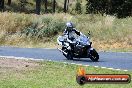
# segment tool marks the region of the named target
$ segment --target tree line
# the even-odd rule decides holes
[[[114,15],[120,18],[128,16],[132,16],[132,0],[87,0],[86,9],[86,13],[93,13],[97,14],[98,13],[103,14],[107,14]]]
[[[85,10],[86,12],[84,13],[89,14],[103,14],[101,15],[105,14],[114,15],[118,17],[121,17],[132,16],[132,0],[85,0],[87,1],[86,6],[86,10]],[[41,10],[41,7],[42,1],[44,2],[45,13],[49,12],[48,11],[47,6],[48,8],[48,0],[40,0],[35,0],[36,4],[36,11],[35,9],[36,14],[40,14]],[[75,12],[78,14],[82,14],[82,10],[81,1],[83,0],[75,0],[76,2],[75,8]],[[69,6],[69,4],[70,0],[62,0],[64,1],[63,8],[63,12],[66,12],[64,13],[68,12]],[[57,5],[56,7],[57,3],[56,0],[52,0],[52,13],[55,13],[56,11]],[[3,11],[5,2],[4,0],[0,0],[0,7]],[[7,0],[7,5],[11,5],[12,1],[13,0]],[[22,2],[20,3],[24,2],[27,2],[27,0],[18,0]],[[22,5],[24,5],[23,3]]]
[[[36,14],[40,14],[41,9],[41,5],[42,1],[44,1],[45,9],[46,14],[48,12],[47,8],[48,0],[35,0],[36,2],[36,12],[35,10]],[[68,6],[69,0],[64,0],[64,10],[62,10],[66,13],[68,9]],[[51,0],[53,1],[52,4],[52,9],[53,7],[52,12],[55,13],[56,7],[56,0]],[[5,0],[0,0],[0,9],[3,10],[4,10]],[[24,7],[24,3],[28,1],[26,0],[19,0],[22,6]],[[7,2],[7,6],[8,4],[10,7],[12,0],[8,0]]]

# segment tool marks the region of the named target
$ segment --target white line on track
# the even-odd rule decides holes
[[[129,71],[127,70],[122,70],[125,71]]]
[[[75,65],[84,66],[81,64],[77,64]]]
[[[87,67],[90,65],[83,65]]]
[[[44,59],[39,59],[29,58],[21,57],[9,56],[0,56],[0,57],[5,59],[6,58],[11,58],[18,59],[31,60],[40,61],[44,61]],[[93,67],[100,68],[107,69],[121,71],[129,71],[127,70],[117,69],[104,67],[96,66]],[[86,66],[87,67],[91,65],[85,65],[73,63],[65,62],[62,63],[67,64],[72,64],[80,66]],[[60,61],[47,60],[48,61],[58,62]]]
[[[47,61],[51,61],[53,60],[49,60]]]
[[[100,66],[93,66],[97,68]]]
[[[105,67],[100,67],[103,68],[107,68]]]
[[[118,71],[122,69],[116,69],[114,70],[118,70]]]
[[[70,63],[73,64],[77,64],[75,63]]]
[[[65,64],[67,64],[67,62],[62,62]]]
[[[109,69],[115,69],[113,68],[106,68]]]

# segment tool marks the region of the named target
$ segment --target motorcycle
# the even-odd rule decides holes
[[[80,32],[80,36],[76,36],[73,40],[74,41],[72,41],[68,39],[68,35],[63,35],[58,37],[57,39],[58,45],[61,45],[61,50],[59,47],[58,50],[62,52],[65,57],[69,60],[73,60],[73,58],[90,58],[93,62],[97,62],[99,60],[99,56],[96,50],[93,48],[92,48],[91,44],[92,46],[92,42],[90,42],[90,38],[81,33]]]

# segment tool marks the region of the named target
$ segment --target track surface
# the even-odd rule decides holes
[[[85,58],[83,58],[79,60],[80,59],[70,60],[66,60],[66,58],[62,55],[61,51],[60,53],[57,49],[48,49],[32,48],[24,48],[8,47],[0,47],[0,56],[8,56],[23,57],[27,58],[42,59],[57,61],[66,62],[80,64],[87,65],[96,66],[105,67],[119,69],[132,70],[132,53],[124,53],[108,52],[99,52],[100,57],[99,62],[93,62],[88,58],[83,59]]]

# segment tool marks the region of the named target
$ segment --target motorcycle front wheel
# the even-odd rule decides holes
[[[66,57],[68,60],[73,60],[73,56],[71,52],[68,52],[68,55],[67,53]]]
[[[96,50],[94,49],[90,51],[90,58],[93,62],[97,62],[99,60],[99,56]]]
[[[62,48],[63,51],[67,53],[67,54],[66,56],[63,52],[63,54],[68,60],[73,60],[73,56],[72,52],[67,50],[66,48]]]

